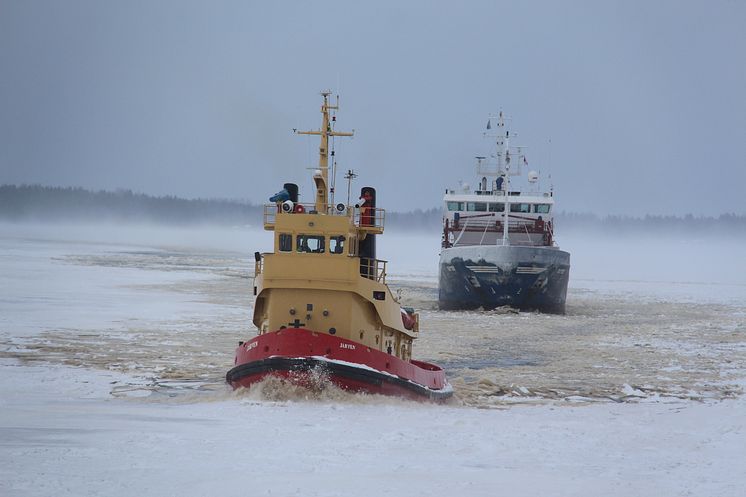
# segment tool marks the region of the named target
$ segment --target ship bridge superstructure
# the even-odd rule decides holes
[[[512,178],[523,176],[523,169],[529,168],[524,147],[510,147],[511,133],[507,128],[505,116],[500,112],[492,126],[493,117],[489,119],[485,136],[494,139],[495,152],[488,156],[476,156],[477,185],[475,189],[463,183],[456,189],[447,189],[443,198],[443,229],[442,248],[478,245],[500,245],[546,247],[554,247],[553,212],[554,206],[553,189],[541,191],[538,172],[531,170],[526,175],[529,186],[525,189],[517,189]]]
[[[297,185],[287,183],[264,207],[264,229],[274,232],[274,252],[256,255],[254,290],[256,301],[253,320],[260,334],[291,328],[304,328],[354,341],[366,347],[391,354],[407,362],[411,357],[412,342],[419,334],[419,316],[414,311],[402,308],[386,284],[387,261],[376,258],[375,237],[384,233],[385,210],[377,207],[375,188],[364,187],[355,203],[334,203],[330,190],[329,138],[335,136],[352,136],[352,134],[333,130],[334,117],[329,114],[339,106],[329,104],[329,92],[323,92],[322,123],[320,130],[295,132],[320,136],[319,165],[313,173],[316,200],[312,203],[300,203]],[[355,175],[350,170],[347,176],[350,182]]]

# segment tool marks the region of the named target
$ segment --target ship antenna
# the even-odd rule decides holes
[[[347,204],[349,207],[350,203],[351,190],[351,186],[352,180],[358,175],[351,169],[349,169],[344,177],[344,178],[348,180],[347,199]]]

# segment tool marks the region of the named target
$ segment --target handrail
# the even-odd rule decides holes
[[[385,210],[381,208],[359,207],[361,208],[355,208],[354,212],[353,221],[354,225],[359,228],[367,228],[365,227],[376,228],[381,230],[384,228],[385,220]]]
[[[474,216],[454,220],[452,225],[446,217],[443,225],[442,246],[446,248],[460,244],[461,240],[465,233],[481,233],[480,244],[484,243],[487,233],[504,233],[502,218],[494,219],[485,219],[485,217]],[[542,235],[541,246],[553,246],[554,226],[551,220],[545,221],[531,220],[527,218],[520,218],[520,220],[508,220],[508,232],[514,234],[518,233],[531,237],[531,235]],[[451,239],[452,234],[455,239]]]
[[[460,219],[449,226],[449,231],[480,231],[487,229],[488,231],[501,230],[503,225],[502,219],[491,220],[477,219],[473,217]],[[536,220],[529,221],[527,220],[508,220],[508,227],[510,231],[526,231],[534,233],[540,233],[548,231],[549,221],[544,221],[542,226],[537,224]]]
[[[506,195],[505,190],[497,190],[493,191],[487,190],[477,190],[465,192],[448,189],[446,192],[447,195],[472,196],[486,196],[505,197]],[[510,191],[507,196],[514,197],[536,197],[549,198],[553,197],[553,192],[516,191]]]
[[[275,224],[277,214],[298,214],[302,213],[313,214],[317,214],[316,205],[312,203],[294,203],[294,212],[284,212],[282,209],[282,204],[273,203],[271,204],[265,204],[263,207],[264,224]],[[347,205],[344,210],[340,211],[337,210],[336,206],[329,204],[324,204],[324,213],[328,215],[347,215],[351,207]]]
[[[386,267],[387,261],[383,260],[367,258],[360,258],[360,276],[382,283],[385,283],[386,275]]]
[[[337,210],[337,206],[330,204],[324,204],[324,213],[328,215],[340,215],[347,216],[352,215],[354,226],[360,229],[369,229],[373,231],[382,231],[385,223],[385,209],[379,208],[345,206],[342,211]],[[284,212],[282,209],[282,204],[273,203],[263,205],[263,221],[265,225],[274,225],[278,214],[314,214],[318,213],[314,204],[295,203],[293,212]]]

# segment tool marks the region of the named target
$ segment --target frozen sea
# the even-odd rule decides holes
[[[379,257],[389,260],[389,283],[405,303],[421,310],[423,326],[414,356],[444,365],[457,395],[448,405],[431,405],[329,390],[313,395],[269,382],[249,391],[232,392],[223,382],[237,342],[256,334],[251,323],[253,251],[269,250],[270,235],[250,228],[185,230],[157,227],[0,225],[0,495],[5,496],[271,496],[438,496],[467,495],[744,496],[746,483],[746,268],[742,239],[684,240],[657,237],[617,240],[587,235],[568,235],[558,241],[573,254],[567,315],[555,316],[499,310],[488,312],[444,312],[436,309],[438,236],[388,233],[379,242]]]

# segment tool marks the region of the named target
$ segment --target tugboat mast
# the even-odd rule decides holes
[[[328,145],[330,136],[346,136],[350,137],[354,135],[354,130],[351,132],[339,132],[332,129],[329,117],[329,110],[337,110],[339,107],[339,98],[337,95],[337,100],[335,105],[330,105],[328,99],[331,92],[327,90],[320,93],[323,97],[324,101],[321,108],[322,116],[322,124],[321,129],[308,131],[295,131],[296,134],[303,135],[319,135],[321,138],[319,152],[319,171],[314,174],[314,180],[316,187],[316,193],[315,208],[317,212],[326,212],[329,200],[328,155],[329,148]]]

